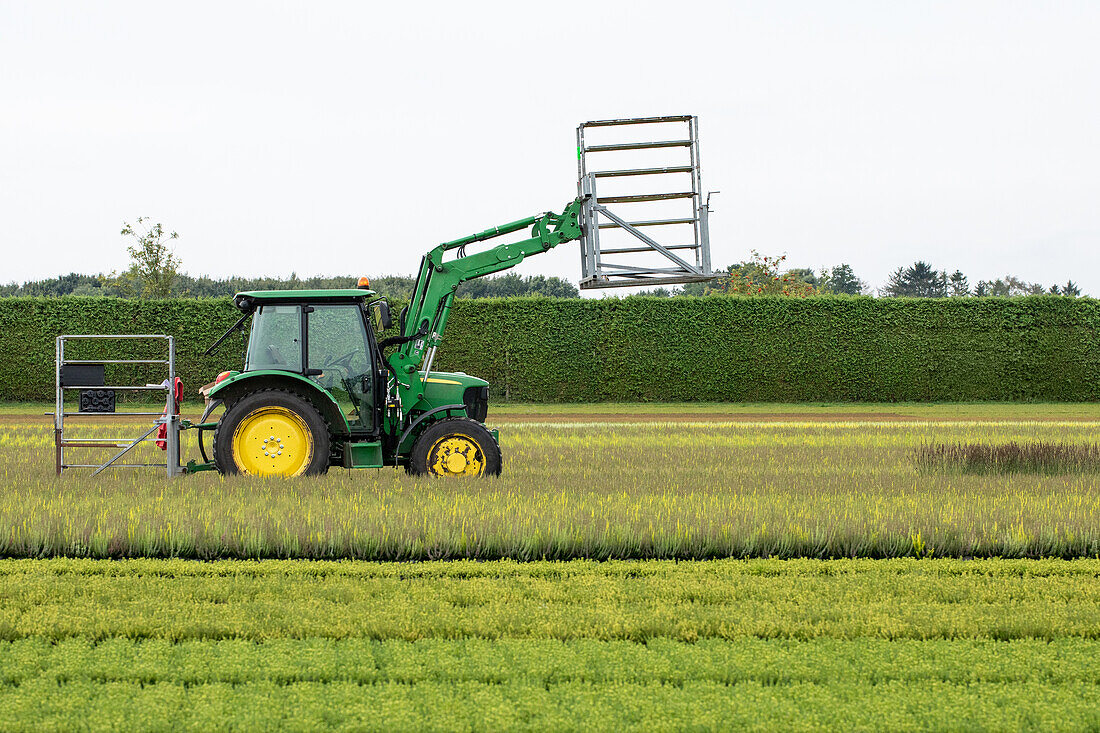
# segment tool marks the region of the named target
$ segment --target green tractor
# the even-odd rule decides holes
[[[206,410],[196,427],[203,462],[189,462],[187,471],[216,470],[224,474],[299,476],[325,473],[329,467],[364,468],[403,466],[409,473],[442,476],[483,476],[500,474],[502,463],[497,431],[486,428],[488,382],[465,374],[432,371],[432,362],[443,335],[456,290],[462,282],[511,268],[529,256],[581,238],[581,199],[577,199],[559,215],[544,213],[437,246],[423,257],[412,300],[398,318],[397,335],[379,339],[378,334],[393,327],[388,302],[369,289],[364,278],[357,289],[241,292],[233,301],[243,314],[240,320],[208,350],[208,354],[252,319],[243,370],[224,372],[202,390],[207,400]],[[467,255],[465,246],[529,228],[531,238]],[[208,457],[203,435],[213,433],[213,455]],[[207,422],[217,407],[225,406],[220,420]]]

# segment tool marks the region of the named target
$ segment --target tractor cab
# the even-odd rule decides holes
[[[242,374],[261,372],[298,374],[324,389],[338,406],[350,432],[354,434],[376,432],[379,406],[383,398],[384,380],[375,336],[365,303],[375,292],[363,289],[307,291],[260,291],[240,293],[235,300],[237,307],[253,316]],[[387,306],[380,312],[388,314]]]

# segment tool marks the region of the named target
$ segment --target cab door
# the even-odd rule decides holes
[[[259,306],[253,317],[248,349],[245,364],[245,371],[269,369],[302,373],[303,369],[303,346],[302,337],[303,331],[302,308],[295,304],[267,304]]]
[[[361,307],[357,304],[336,304],[332,305],[316,305],[306,309],[307,325],[307,374],[330,393],[341,407],[353,431],[372,431],[376,428],[375,379],[375,366]]]

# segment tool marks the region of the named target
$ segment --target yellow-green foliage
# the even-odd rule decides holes
[[[0,559],[0,730],[352,729],[357,730],[645,730],[754,728],[779,730],[1098,729],[1100,559],[928,559],[928,555],[1096,556],[1100,547],[1100,490],[1086,465],[981,474],[917,464],[921,445],[1092,444],[1096,422],[801,422],[789,413],[781,422],[725,422],[712,410],[692,418],[663,409],[648,423],[631,416],[528,414],[504,423],[505,474],[499,480],[427,481],[388,471],[334,471],[324,478],[267,481],[202,474],[170,481],[153,472],[52,476],[52,436],[41,419],[0,414],[0,555],[364,558],[508,558],[910,555],[901,559],[597,560],[382,563],[353,560]],[[108,427],[75,426],[70,436],[108,434]],[[162,456],[150,446],[139,459]]]
[[[660,729],[748,727],[780,730],[1087,729],[1100,725],[1095,699],[1100,648],[1100,561],[938,560],[536,562],[379,564],[358,562],[141,560],[121,561],[60,560],[0,560],[0,728],[10,730],[77,729],[468,729]]]
[[[1020,557],[1096,557],[1100,552],[1100,485],[1095,474],[1077,471],[978,475],[921,467],[914,458],[920,445],[935,443],[1093,443],[1095,423],[744,423],[696,422],[620,424],[538,421],[503,425],[504,474],[501,478],[446,482],[411,478],[395,470],[333,471],[320,479],[266,480],[201,474],[171,481],[151,472],[119,472],[95,478],[73,471],[59,480],[52,476],[52,435],[41,423],[12,417],[0,424],[0,556],[124,556],[344,558],[377,559],[511,558],[518,559],[617,558],[991,556]],[[106,434],[107,428],[76,428],[86,434]],[[150,447],[147,455],[160,459],[164,455]]]
[[[103,639],[114,637],[182,640],[311,638],[352,639],[508,638],[647,642],[651,640],[860,638],[897,639],[1100,639],[1100,560],[845,560],[591,561],[374,563],[357,561],[250,561],[70,560],[0,560],[0,639],[17,640],[25,637]]]

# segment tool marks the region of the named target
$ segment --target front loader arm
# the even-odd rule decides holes
[[[441,341],[457,287],[464,282],[514,267],[526,257],[547,251],[563,243],[580,239],[582,232],[580,221],[581,200],[577,199],[570,203],[559,216],[549,212],[513,222],[439,245],[426,254],[422,261],[413,296],[408,308],[401,335],[407,340],[388,359],[397,378],[402,408],[408,412],[423,396],[422,378],[430,368],[430,357],[422,375],[420,368],[426,354],[432,354]],[[500,245],[484,251],[466,255],[465,246],[522,230],[531,227],[529,239]],[[444,253],[458,249],[457,258],[444,261]]]

